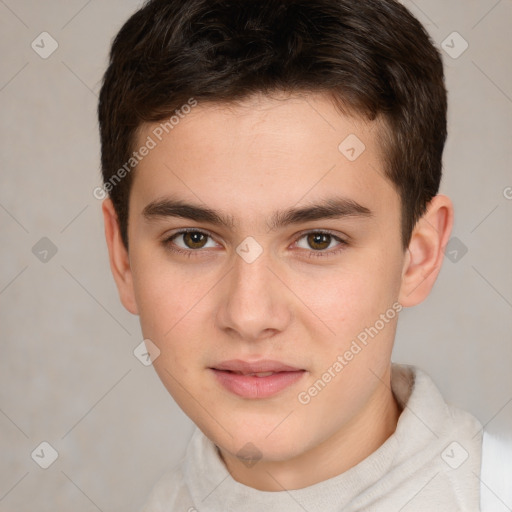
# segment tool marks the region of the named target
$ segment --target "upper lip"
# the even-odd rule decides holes
[[[245,374],[255,373],[274,372],[299,371],[302,369],[284,364],[278,361],[268,360],[260,360],[252,362],[243,361],[243,360],[236,359],[232,360],[224,361],[212,367],[214,369],[219,370],[230,371]]]

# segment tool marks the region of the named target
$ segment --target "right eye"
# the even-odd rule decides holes
[[[212,238],[210,234],[196,229],[185,229],[177,232],[166,238],[162,243],[168,249],[174,252],[190,256],[195,252],[199,252],[199,250],[205,248],[208,238]],[[181,241],[181,243],[177,243],[176,240]]]

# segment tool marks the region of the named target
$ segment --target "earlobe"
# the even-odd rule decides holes
[[[438,276],[444,257],[444,250],[448,242],[453,226],[453,204],[447,196],[437,195],[430,202],[427,211],[417,223],[413,231],[410,243],[405,256],[399,300],[404,307],[414,306],[422,302],[429,294]]]
[[[119,292],[120,299],[125,308],[131,313],[137,315],[138,310],[135,298],[133,283],[133,279],[128,252],[123,243],[119,226],[118,218],[111,200],[108,198],[103,201],[102,208],[104,220],[105,234],[109,255],[110,267]]]

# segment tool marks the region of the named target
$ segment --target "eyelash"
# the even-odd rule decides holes
[[[344,250],[348,244],[347,242],[329,231],[321,230],[312,230],[301,233],[295,241],[295,243],[299,240],[310,234],[314,234],[329,235],[337,241],[339,242],[339,248],[334,250],[309,250],[303,249],[308,252],[308,257],[313,258],[323,258],[335,256]],[[201,253],[202,249],[193,249],[185,250],[178,247],[172,243],[175,237],[188,233],[198,233],[213,239],[213,236],[208,232],[198,229],[190,228],[192,229],[184,229],[172,234],[172,235],[161,241],[165,248],[173,252],[190,257],[195,253]]]

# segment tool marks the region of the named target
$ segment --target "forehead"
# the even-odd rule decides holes
[[[131,190],[139,212],[150,202],[167,194],[201,202],[217,209],[229,210],[233,216],[243,216],[244,212],[261,213],[265,210],[274,212],[277,205],[288,206],[320,200],[335,193],[374,210],[389,210],[397,201],[397,194],[384,174],[384,161],[379,140],[380,123],[374,121],[370,122],[360,117],[341,114],[327,96],[316,94],[304,95],[299,94],[291,96],[255,96],[238,103],[201,103],[172,120],[142,125],[139,130],[136,148],[151,140],[152,149],[137,165]]]

